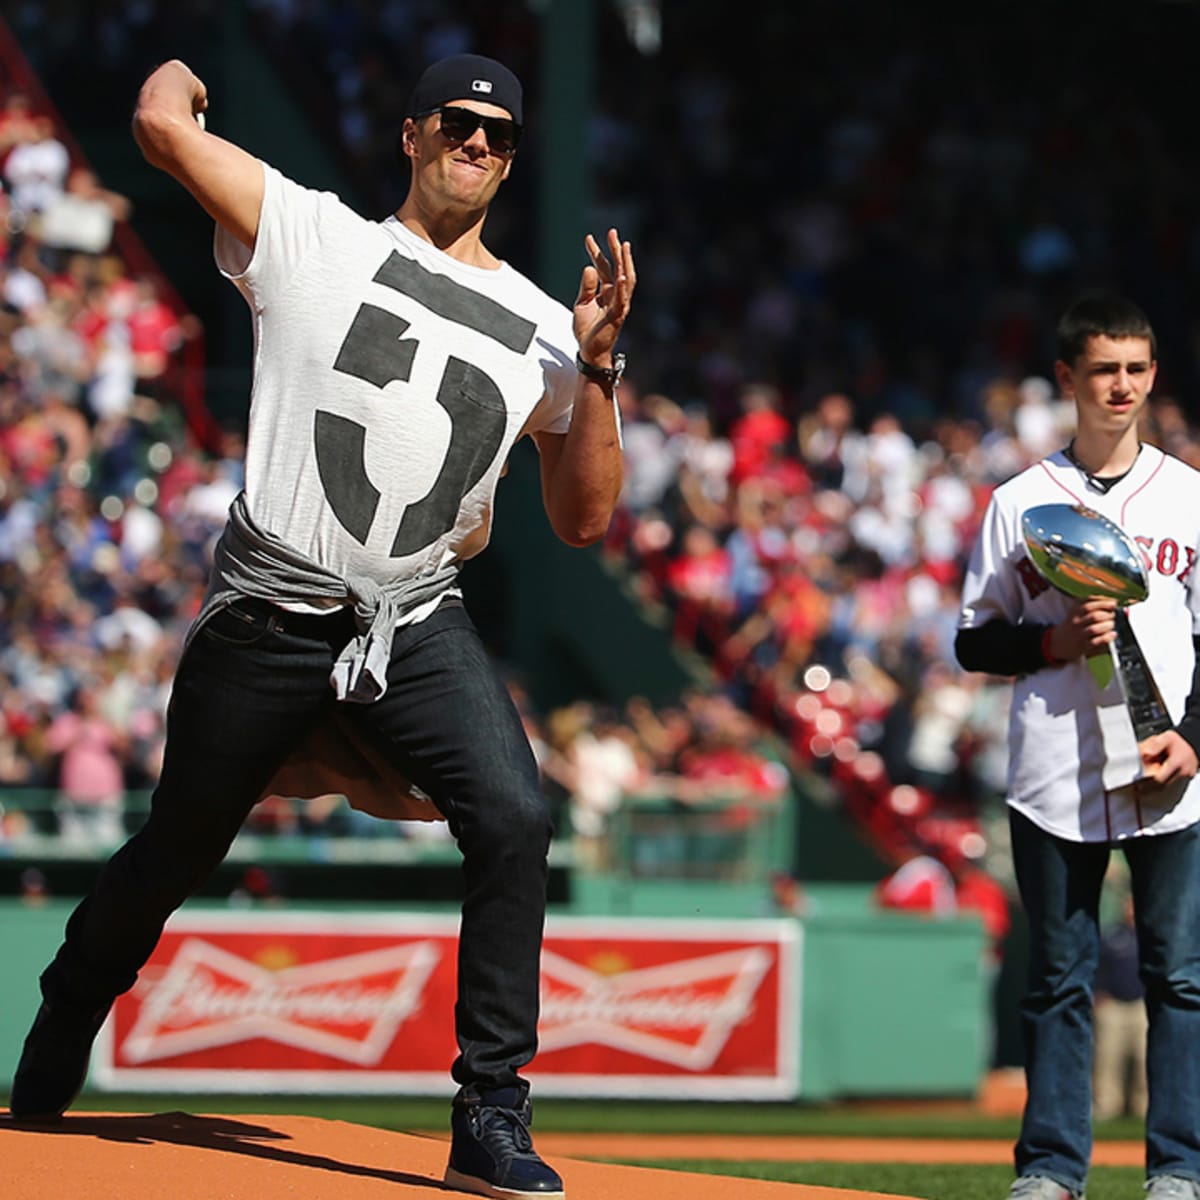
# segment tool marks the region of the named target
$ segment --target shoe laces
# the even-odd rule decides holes
[[[480,1140],[490,1142],[494,1148],[505,1150],[510,1157],[528,1156],[533,1152],[532,1138],[522,1113],[515,1109],[501,1106],[481,1104],[470,1112],[471,1122],[475,1127]]]

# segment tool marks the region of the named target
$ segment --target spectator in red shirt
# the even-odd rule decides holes
[[[772,446],[786,446],[792,438],[792,428],[781,412],[781,399],[778,389],[764,384],[752,384],[744,388],[740,397],[741,414],[733,423],[728,434],[734,450],[734,463],[730,477],[735,485],[761,474],[770,460]]]
[[[135,304],[127,319],[130,335],[130,345],[134,356],[135,370],[141,387],[160,378],[166,371],[172,354],[183,342],[186,336],[185,329],[170,306],[161,299],[154,283],[148,279],[140,279],[137,284]]]
[[[709,528],[699,523],[689,526],[684,535],[681,554],[667,567],[666,584],[677,606],[675,637],[685,644],[692,644],[701,630],[706,630],[711,638],[716,631],[715,641],[722,640],[727,623],[733,612],[730,557]]]

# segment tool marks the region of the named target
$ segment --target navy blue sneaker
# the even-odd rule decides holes
[[[451,1118],[452,1140],[449,1163],[444,1177],[446,1184],[457,1189],[500,1200],[510,1200],[514,1197],[536,1197],[540,1200],[564,1200],[565,1194],[561,1177],[534,1152],[529,1128],[532,1123],[532,1104],[529,1098],[529,1085],[523,1082],[513,1087],[484,1091],[471,1086],[463,1088],[454,1099]]]
[[[42,1002],[27,1038],[16,1070],[10,1097],[10,1111],[13,1118],[20,1120],[43,1120],[57,1118],[73,1103],[82,1089],[87,1073],[92,1044],[108,1012],[108,1005],[95,1012],[81,1014],[69,1012]]]

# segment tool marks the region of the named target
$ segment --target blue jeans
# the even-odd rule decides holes
[[[1019,890],[1032,932],[1028,986],[1021,1008],[1028,1095],[1015,1155],[1017,1175],[1045,1175],[1076,1191],[1083,1190],[1092,1148],[1091,1105],[1093,983],[1099,955],[1098,905],[1112,846],[1123,850],[1129,866],[1149,1024],[1147,1066],[1149,1097],[1146,1131],[1147,1176],[1174,1175],[1200,1181],[1200,825],[1162,836],[1129,838],[1118,843],[1077,843],[1053,837],[1010,808],[1013,856]]]
[[[443,813],[463,855],[465,891],[460,925],[456,1025],[459,1053],[451,1071],[456,1081],[485,1089],[513,1086],[536,1050],[540,957],[551,824],[531,749],[512,700],[490,661],[463,606],[448,602],[425,621],[396,631],[385,695],[373,704],[343,706],[361,734],[433,799]],[[170,701],[163,769],[146,824],[108,862],[92,891],[69,917],[64,943],[41,979],[49,1003],[93,1011],[130,987],[159,939],[165,920],[218,866],[254,803],[282,761],[336,702],[328,679],[335,657],[354,631],[351,613],[300,617],[258,601],[245,600],[209,619],[181,660]]]

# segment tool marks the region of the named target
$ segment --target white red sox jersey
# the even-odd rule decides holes
[[[1074,602],[1043,579],[1026,553],[1021,530],[1021,517],[1030,507],[1052,503],[1081,503],[1116,522],[1142,550],[1149,586],[1149,598],[1128,608],[1130,622],[1174,722],[1181,718],[1192,683],[1194,659],[1192,637],[1200,628],[1196,591],[1200,586],[1194,566],[1200,535],[1200,472],[1148,445],[1143,445],[1131,471],[1105,494],[1089,486],[1083,473],[1060,451],[999,486],[991,497],[965,580],[959,628],[978,628],[997,618],[1010,623],[1055,624],[1065,617]],[[1117,679],[1101,689],[1083,658],[1016,678],[1009,722],[1008,803],[1050,834],[1074,841],[1110,841],[1137,835],[1165,833],[1190,826],[1200,819],[1200,778],[1162,788],[1141,777],[1136,743]]]
[[[263,163],[265,189],[254,252],[218,228],[214,248],[217,265],[242,293],[254,315],[255,361],[246,456],[246,500],[256,525],[343,577],[362,576],[381,582],[424,576],[478,553],[489,540],[495,490],[509,452],[522,433],[567,431],[576,385],[572,314],[506,263],[494,271],[460,263],[408,230],[393,217],[381,222],[364,220],[333,195],[304,188]],[[437,598],[407,615],[418,620],[439,603]]]

